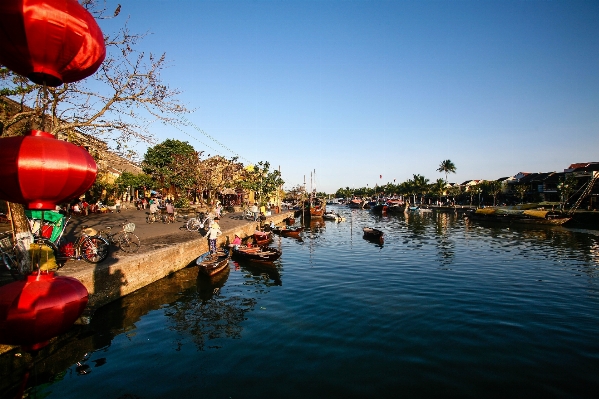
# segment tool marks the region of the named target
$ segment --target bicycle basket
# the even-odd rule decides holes
[[[89,227],[82,230],[82,233],[88,236],[93,236],[97,235],[97,230],[94,229],[90,227]]]
[[[135,229],[135,224],[133,223],[128,223],[124,225],[123,228],[124,231],[130,233],[134,231]]]

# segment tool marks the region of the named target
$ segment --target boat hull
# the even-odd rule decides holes
[[[466,217],[471,220],[488,222],[510,224],[533,225],[548,225],[557,226],[562,225],[570,220],[570,217],[550,218],[536,218],[518,217],[506,215],[485,215],[473,213],[466,214]]]
[[[233,248],[233,258],[240,260],[245,260],[253,262],[267,263],[271,263],[280,258],[282,252],[276,248],[268,247],[238,247],[237,249]]]
[[[219,250],[216,254],[212,255],[208,254],[205,254],[199,257],[196,261],[200,274],[207,276],[212,276],[222,271],[228,267],[229,261],[231,257],[231,252],[228,250]]]
[[[295,229],[273,229],[273,233],[274,233],[283,237],[287,237],[298,238],[303,230],[303,228],[297,228]]]
[[[384,240],[384,233],[381,231],[377,229],[367,227],[363,227],[363,238],[370,241],[378,242],[382,243]]]

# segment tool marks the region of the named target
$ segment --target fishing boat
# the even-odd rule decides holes
[[[355,199],[351,199],[347,204],[349,208],[356,209],[362,209],[364,204],[364,201],[354,198]]]
[[[471,220],[497,222],[509,224],[523,224],[546,225],[553,225],[555,226],[562,225],[571,219],[571,217],[559,212],[542,210],[534,210],[532,209],[524,210],[497,208],[480,208],[466,213],[465,217]]]
[[[295,238],[299,237],[301,232],[303,231],[303,227],[298,227],[296,228],[276,228],[272,230],[273,233],[284,237],[291,237]]]
[[[211,276],[216,274],[225,269],[228,265],[231,255],[230,251],[227,249],[219,249],[215,254],[206,253],[197,258],[196,263],[199,269],[199,273],[203,274],[207,276]]]
[[[322,217],[326,210],[326,204],[323,200],[314,197],[304,202],[304,211],[303,213],[304,217]]]
[[[373,228],[368,227],[364,227],[363,230],[363,238],[372,241],[377,241],[382,243],[384,239],[384,233],[380,230]]]
[[[278,259],[282,255],[281,251],[275,248],[269,247],[255,247],[240,246],[236,247],[233,247],[233,258],[239,260],[246,260],[254,262],[266,263],[270,263]]]
[[[270,232],[259,231],[255,231],[253,235],[254,243],[258,246],[262,246],[266,245],[272,241],[272,233]]]

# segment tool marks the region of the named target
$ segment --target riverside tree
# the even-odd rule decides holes
[[[276,193],[284,183],[278,170],[271,171],[269,170],[270,166],[269,162],[262,162],[262,161],[250,167],[246,168],[246,179],[241,183],[242,187],[252,191],[256,193],[260,205],[264,205],[271,194]]]
[[[238,162],[238,158],[234,157],[230,159],[217,155],[208,158],[202,161],[199,166],[198,180],[198,184],[201,190],[207,192],[208,196],[208,203],[211,204],[218,194],[225,189],[235,189],[245,175],[242,163]]]
[[[166,57],[164,53],[156,55],[137,51],[136,47],[146,34],[135,34],[130,32],[125,22],[119,31],[104,34],[107,54],[104,62],[95,74],[84,80],[55,87],[48,87],[36,84],[0,65],[0,136],[18,136],[31,129],[40,129],[58,136],[59,134],[76,143],[79,136],[72,132],[77,131],[104,142],[117,153],[134,160],[134,153],[130,148],[130,143],[144,142],[153,143],[154,139],[149,127],[155,122],[179,124],[179,116],[189,111],[178,100],[179,91],[168,86],[161,78],[161,71],[166,67]],[[101,28],[103,20],[118,17],[121,9],[110,11],[104,8],[105,3],[98,0],[86,0],[81,3],[98,21]],[[25,237],[19,233],[25,233],[30,238],[29,226],[21,204],[9,204],[15,233],[21,239]],[[94,146],[99,143],[90,138],[85,144],[94,156]]]
[[[161,143],[149,148],[146,152],[142,164],[142,170],[153,178],[156,184],[155,188],[172,191],[177,199],[181,190],[196,188],[199,183],[199,171],[202,153],[197,151],[187,142],[171,139],[167,139]]]

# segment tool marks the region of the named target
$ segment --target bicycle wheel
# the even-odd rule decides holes
[[[102,261],[107,258],[109,251],[109,244],[106,240],[102,238],[97,236],[88,237],[83,240],[80,245],[80,253],[84,260],[90,263],[98,263]]]
[[[200,221],[196,218],[190,218],[186,224],[186,227],[188,231],[198,231],[200,227]]]
[[[12,277],[16,281],[21,280],[25,278],[24,274],[21,271],[18,263],[16,259],[13,255],[6,253],[2,253],[1,259],[4,265],[9,271]]]
[[[149,223],[153,223],[156,219],[154,215],[152,214],[151,214],[146,217],[146,222]]]
[[[118,245],[124,252],[131,253],[137,252],[140,246],[140,240],[138,236],[133,233],[125,233],[119,238]]]

